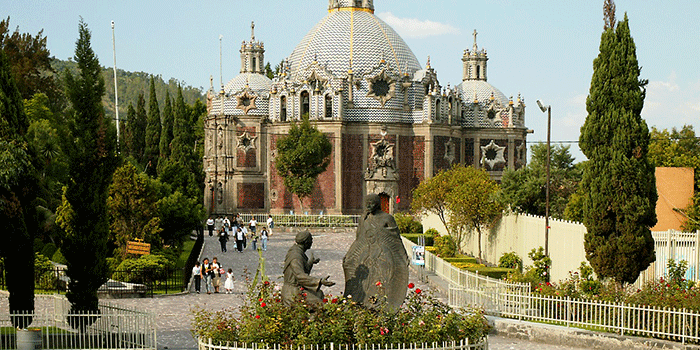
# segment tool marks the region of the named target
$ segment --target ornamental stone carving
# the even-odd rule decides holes
[[[504,157],[504,153],[505,147],[499,146],[492,139],[487,146],[481,146],[481,153],[482,165],[488,166],[489,170],[491,170],[498,165],[503,165],[507,162]]]

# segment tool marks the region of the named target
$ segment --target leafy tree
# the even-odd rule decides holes
[[[106,260],[109,231],[107,204],[108,188],[118,161],[116,154],[116,131],[113,124],[105,115],[101,100],[105,90],[99,62],[90,44],[91,33],[82,18],[79,24],[79,37],[76,43],[75,57],[79,70],[77,75],[67,72],[65,80],[67,93],[72,109],[68,127],[71,137],[64,145],[68,159],[70,179],[65,194],[66,202],[72,212],[71,216],[64,216],[70,229],[65,238],[62,252],[67,260],[67,274],[70,279],[67,295],[73,313],[96,312],[98,308],[97,289],[107,281],[108,268]]]
[[[174,193],[159,200],[157,204],[158,208],[158,215],[160,219],[160,224],[163,230],[161,236],[165,243],[177,245],[183,242],[191,233],[193,229],[199,226],[204,218],[205,213],[202,201],[195,197],[188,197],[179,191],[175,191]]]
[[[659,130],[653,127],[651,131],[651,141],[649,147],[648,157],[653,166],[658,167],[689,167],[694,169],[694,193],[693,202],[686,208],[681,209],[680,212],[685,215],[687,220],[683,225],[683,230],[694,231],[700,229],[700,141],[696,135],[692,125],[686,125],[680,130],[673,128],[670,132],[667,130]]]
[[[146,173],[154,178],[157,172],[156,169],[160,155],[161,122],[160,112],[156,95],[155,85],[153,76],[151,78],[149,98],[149,108],[145,133],[144,163],[146,164]]]
[[[0,21],[0,50],[4,51],[8,60],[18,88],[23,99],[31,99],[35,93],[41,92],[49,96],[50,108],[54,111],[59,111],[63,108],[65,100],[51,64],[50,53],[46,46],[47,38],[43,36],[43,29],[34,36],[27,33],[20,33],[18,28],[13,33],[9,33],[9,26],[10,16],[5,20]]]
[[[413,196],[411,206],[413,211],[420,214],[431,213],[438,216],[448,234],[451,234],[448,222],[448,198],[450,190],[449,184],[450,176],[445,170],[441,170],[437,175],[421,182],[413,191]]]
[[[160,240],[158,234],[162,231],[160,227],[160,219],[157,215],[157,207],[158,195],[151,179],[145,174],[138,172],[135,166],[130,163],[126,163],[115,171],[112,183],[109,188],[109,196],[107,200],[107,207],[111,217],[110,230],[116,242],[117,251],[115,255],[124,257],[126,253],[125,248],[127,240],[141,239],[156,246],[160,246]]]
[[[502,215],[503,205],[496,198],[499,188],[498,184],[491,180],[488,174],[482,169],[478,170],[470,166],[465,167],[460,165],[454,167],[448,173],[450,190],[448,196],[448,218],[451,234],[455,239],[457,246],[461,248],[462,241],[467,233],[476,232],[478,241],[478,259],[482,260],[482,232],[491,228]]]
[[[332,145],[326,136],[310,123],[308,115],[305,115],[300,124],[293,121],[288,134],[278,139],[276,146],[278,153],[275,163],[279,175],[284,178],[284,185],[291,193],[296,194],[302,207],[304,198],[312,194],[318,176],[325,171],[330,162],[330,155],[332,151]]]
[[[601,37],[600,54],[594,61],[594,70],[589,95],[586,103],[588,115],[581,131],[579,142],[581,149],[588,159],[582,179],[584,224],[587,229],[585,240],[586,257],[600,278],[611,278],[620,283],[632,283],[655,259],[654,242],[649,228],[656,223],[655,205],[657,199],[654,170],[647,157],[650,136],[646,123],[641,117],[647,81],[639,78],[640,73],[635,46],[629,30],[629,21],[626,14],[624,20],[618,23],[617,27],[604,30]]]
[[[4,52],[0,49],[0,229],[5,235],[0,254],[4,259],[7,285],[9,292],[9,307],[11,313],[22,312],[34,312],[34,268],[33,237],[35,217],[35,208],[34,197],[36,186],[35,171],[33,167],[34,158],[25,139],[28,126],[28,121],[23,109],[22,99],[10,69],[9,62]],[[31,323],[31,317],[12,317],[11,320],[16,327],[24,328]]]
[[[532,155],[532,160],[526,167],[516,170],[505,170],[501,185],[502,189],[501,200],[513,210],[519,212],[542,216],[546,215],[546,168],[547,148],[546,144],[535,144],[531,147]],[[570,197],[576,190],[581,178],[581,172],[580,167],[573,164],[574,160],[569,151],[570,147],[558,144],[551,147],[550,176],[550,216],[561,219]]]
[[[269,62],[267,62],[264,68],[265,68],[265,74],[269,79],[273,79],[275,75],[275,72],[273,71]]]
[[[170,154],[170,149],[173,138],[173,127],[174,119],[170,95],[168,90],[166,90],[165,102],[163,112],[163,120],[161,134],[160,143],[159,143],[161,162],[165,159],[169,158]]]

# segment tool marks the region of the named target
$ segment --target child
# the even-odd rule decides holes
[[[235,278],[234,278],[231,267],[228,269],[227,278],[224,286],[226,290],[226,294],[232,294],[233,292],[233,282]]]

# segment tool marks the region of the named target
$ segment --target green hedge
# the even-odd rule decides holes
[[[472,257],[469,257],[462,256],[458,257],[442,258],[447,262],[449,262],[453,264],[466,263],[472,264],[476,264],[476,258]]]
[[[497,279],[501,279],[505,277],[509,273],[516,271],[516,269],[505,268],[499,267],[474,266],[473,266],[464,268],[465,270],[478,273],[482,275]]]
[[[412,233],[410,234],[402,234],[402,236],[406,238],[412,242],[416,244],[418,244],[418,237],[423,235],[422,234],[416,233]],[[434,244],[434,237],[431,235],[425,235],[425,245],[428,246],[433,246]]]

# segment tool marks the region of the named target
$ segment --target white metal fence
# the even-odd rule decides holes
[[[334,344],[334,343],[318,345],[290,347],[277,344],[256,344],[236,343],[214,344],[211,339],[206,340],[198,339],[198,350],[253,350],[264,349],[279,350],[283,349],[288,350],[488,350],[488,339],[484,337],[481,341],[472,343],[467,339],[457,342],[426,343],[418,344],[394,344],[390,345],[364,344]]]
[[[272,214],[275,227],[354,227],[358,226],[360,215],[308,215],[286,214]],[[268,218],[268,214],[258,214],[240,213],[240,222],[247,225],[254,217],[260,226],[265,226]]]
[[[65,298],[55,297],[53,309],[21,314],[14,313],[11,315],[7,313],[0,315],[0,349],[17,349],[17,332],[11,321],[11,317],[31,317],[29,328],[41,330],[41,349],[103,349],[108,350],[131,349],[157,349],[157,339],[154,315],[106,303],[100,302],[98,314],[70,314],[70,303]]]
[[[482,305],[488,304],[490,298],[496,298],[500,302],[491,304],[497,306],[486,312],[495,315],[529,321],[545,322],[567,326],[574,326],[599,331],[618,333],[622,335],[634,335],[659,338],[682,342],[700,343],[700,313],[684,309],[674,309],[590,300],[574,299],[566,297],[546,296],[510,291],[501,291],[497,294],[482,290],[451,286],[449,293],[449,302],[451,306]]]

